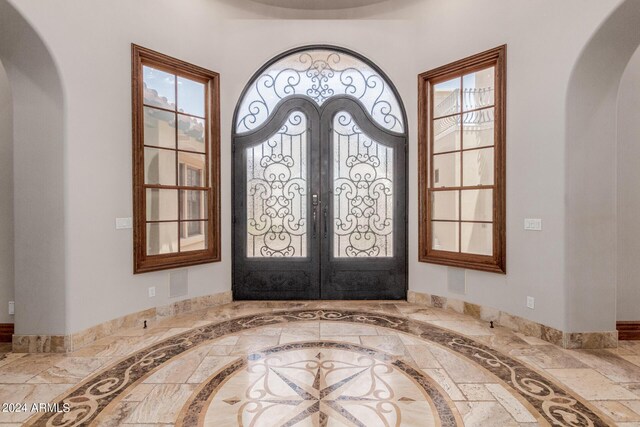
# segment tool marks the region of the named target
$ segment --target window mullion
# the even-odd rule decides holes
[[[464,102],[464,92],[463,79],[461,74],[460,79],[460,115],[458,116],[460,120],[460,144],[459,148],[460,164],[460,184],[461,190],[458,191],[458,220],[459,218],[458,227],[458,252],[462,254],[462,189],[464,186],[463,177],[464,179],[464,158],[462,150],[464,143],[464,130],[463,126]]]
[[[175,110],[174,114],[175,120],[175,154],[176,186],[180,187],[180,180],[181,180],[179,164],[180,161],[178,153],[179,143],[179,120],[178,113],[179,109],[178,104],[178,76],[176,72],[174,75],[174,90]],[[179,188],[177,194],[178,221],[177,226],[178,228],[177,233],[177,244],[178,248],[177,252],[181,254],[182,226],[181,220],[182,216],[182,201],[181,190]]]

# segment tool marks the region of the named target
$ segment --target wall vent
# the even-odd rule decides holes
[[[452,293],[463,295],[467,294],[466,293],[466,271],[465,269],[449,267],[448,270],[448,290]]]
[[[181,270],[173,271],[169,273],[169,297],[172,298],[188,295],[188,269],[183,269]]]

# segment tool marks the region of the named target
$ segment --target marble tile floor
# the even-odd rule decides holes
[[[10,353],[12,349],[12,344],[9,342],[3,342],[1,343],[0,344],[0,358],[3,354]]]
[[[428,426],[432,425],[515,426],[558,425],[599,425],[640,426],[640,341],[621,341],[617,349],[597,350],[568,350],[498,327],[491,330],[487,323],[452,311],[400,302],[238,302],[170,318],[141,329],[126,329],[67,355],[0,353],[0,426],[41,425],[65,418],[69,425],[130,426],[202,425],[211,426]],[[32,412],[32,403],[74,402],[70,413]],[[295,320],[274,316],[282,311],[294,313]],[[574,402],[554,409],[555,402]],[[100,397],[88,404],[87,395]],[[208,327],[224,323],[226,329]]]

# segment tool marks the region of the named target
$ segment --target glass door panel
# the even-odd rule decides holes
[[[405,135],[391,132],[378,126],[360,103],[350,98],[334,99],[323,108],[320,120],[321,172],[322,203],[321,276],[320,294],[322,299],[406,299],[406,198]]]
[[[334,200],[332,214],[334,235],[333,256],[337,258],[362,257],[393,257],[393,148],[383,145],[369,137],[358,126],[349,112],[341,111],[333,118],[333,188]]]
[[[268,122],[251,133],[234,136],[233,241],[233,261],[234,299],[316,299],[320,298],[320,235],[318,231],[320,226],[320,177],[320,157],[318,151],[319,115],[316,107],[304,99],[289,99],[273,112]]]
[[[308,137],[306,116],[300,112],[293,112],[279,132],[258,145],[246,148],[247,224],[247,257],[306,257],[308,252],[307,247],[307,212],[306,197],[308,193],[307,158]]]

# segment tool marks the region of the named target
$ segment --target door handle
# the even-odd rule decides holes
[[[323,212],[323,219],[324,233],[324,237],[326,240],[328,231],[327,220],[328,207],[326,206],[325,205]]]
[[[312,236],[314,239],[317,235],[317,207],[319,203],[318,195],[313,193],[312,198],[312,215],[313,221],[312,230]]]

